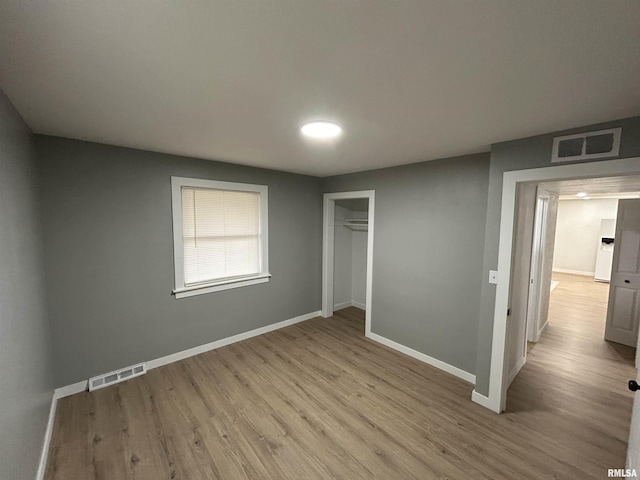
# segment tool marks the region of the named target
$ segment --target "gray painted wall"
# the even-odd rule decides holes
[[[486,396],[488,392],[495,297],[495,285],[489,284],[486,278],[489,270],[497,267],[503,173],[509,171],[552,166],[550,161],[553,141],[555,136],[623,126],[620,154],[616,159],[640,156],[640,117],[588,126],[492,145],[489,175],[489,183],[482,273],[480,277],[482,288],[480,307],[480,321],[478,333],[476,372],[476,392]]]
[[[324,182],[324,192],[333,192],[372,189],[376,190],[375,207],[375,233],[373,261],[372,331],[383,336],[471,373],[475,373],[479,297],[488,179],[489,153],[326,178]]]
[[[46,274],[57,386],[78,382],[89,377],[138,362],[156,358],[321,309],[321,232],[322,226],[321,179],[312,177],[45,136],[35,136],[42,195]],[[274,278],[268,283],[176,300],[171,294],[174,284],[170,176],[179,176],[262,184],[269,186],[269,265]]]
[[[52,373],[43,288],[43,270],[34,163],[31,133],[5,95],[0,90],[0,264],[1,268],[0,285],[0,459],[2,479],[26,479],[35,477],[42,446],[53,390]]]
[[[353,250],[352,243],[352,232],[348,227],[336,225],[334,231],[334,298],[333,296],[334,307],[352,301],[352,254]],[[341,206],[336,204],[335,209],[335,222],[341,221],[347,218],[351,218],[351,211]]]

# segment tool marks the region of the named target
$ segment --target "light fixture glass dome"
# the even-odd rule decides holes
[[[301,132],[306,136],[313,138],[323,139],[334,138],[340,136],[342,132],[342,128],[336,123],[327,121],[315,121],[304,124],[301,128]]]

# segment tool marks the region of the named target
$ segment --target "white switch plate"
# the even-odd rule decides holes
[[[489,273],[489,283],[494,284],[498,284],[498,272],[494,270],[490,270]]]

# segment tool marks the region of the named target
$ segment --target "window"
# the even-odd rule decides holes
[[[270,276],[268,272],[268,227],[267,218],[268,193],[267,186],[172,177],[172,198],[174,241],[175,283],[174,295],[179,298],[244,286],[267,282]]]

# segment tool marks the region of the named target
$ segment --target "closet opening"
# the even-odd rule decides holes
[[[348,308],[356,308],[365,311],[365,335],[371,331],[371,297],[372,287],[374,198],[374,191],[329,193],[324,195],[323,256],[323,284],[322,317],[330,317],[336,311]]]

